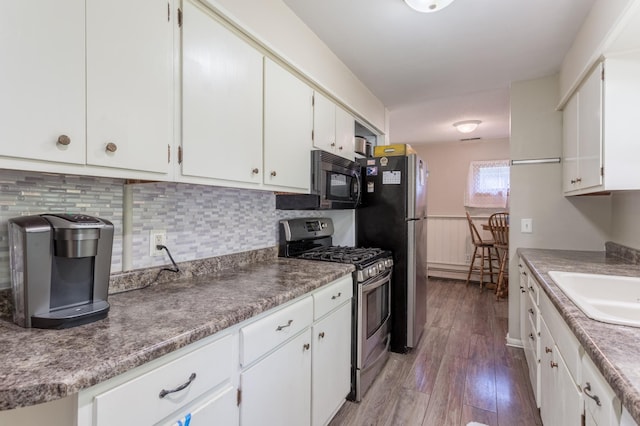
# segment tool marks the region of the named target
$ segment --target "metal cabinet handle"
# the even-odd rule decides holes
[[[343,147],[341,146],[337,149],[342,150],[343,150]]]
[[[276,171],[272,171],[270,174],[270,176],[275,177],[276,177],[277,174]]]
[[[579,183],[583,180],[581,178],[577,178],[576,181],[576,183]]]
[[[310,349],[310,345],[309,343],[305,343],[303,346],[303,350],[308,350]]]
[[[591,387],[590,382],[586,382],[586,386],[583,389],[584,394],[590,398],[594,400],[597,405],[597,406],[601,406],[601,402],[599,397],[597,395],[593,395],[588,392],[591,391]]]
[[[557,368],[558,366],[558,364],[552,361],[550,361],[550,367],[553,368]]]
[[[545,346],[545,351],[546,353],[550,353],[553,352],[551,348]]]
[[[63,134],[59,136],[57,140],[57,144],[64,146],[66,146],[70,144],[71,142],[71,140],[69,136]]]
[[[168,390],[162,389],[159,394],[159,398],[163,398],[169,394],[181,391],[188,387],[195,379],[196,377],[196,373],[192,373],[189,378],[188,381],[174,389]]]
[[[108,153],[109,152],[113,153],[117,151],[117,146],[115,143],[111,142],[110,142],[106,145],[105,149]]]
[[[532,316],[534,313],[533,309],[531,308],[529,308],[528,311]]]
[[[336,295],[334,295],[330,298],[333,300],[337,299],[337,298],[341,297],[341,292],[340,292]]]
[[[335,147],[336,143],[331,143],[330,145],[331,147]]]
[[[577,180],[574,179],[570,180],[571,185],[572,184],[575,184],[577,182],[575,181]]]
[[[252,174],[257,174],[259,173],[259,169],[257,168],[253,168],[252,170]]]
[[[533,334],[534,333],[530,333],[529,337],[530,337],[531,340],[535,340],[535,338]]]
[[[318,336],[320,337],[318,338],[322,338],[321,339],[325,337],[325,332],[320,332]]]
[[[284,329],[285,328],[290,327],[293,322],[293,320],[289,320],[286,325],[281,325],[276,328],[276,331],[280,331]]]

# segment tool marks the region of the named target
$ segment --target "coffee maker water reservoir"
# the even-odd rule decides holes
[[[47,328],[67,328],[95,321],[106,317],[109,309],[107,302],[113,238],[113,225],[107,220],[80,214],[44,214],[9,219],[9,241],[14,312],[14,323],[24,327]]]

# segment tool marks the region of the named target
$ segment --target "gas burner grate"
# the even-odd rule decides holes
[[[316,249],[303,253],[299,257],[304,259],[328,261],[342,263],[357,264],[376,257],[380,255],[384,250],[377,248],[361,248],[337,246],[329,246]]]

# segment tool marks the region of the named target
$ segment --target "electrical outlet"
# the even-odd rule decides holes
[[[521,219],[521,233],[532,233],[532,219],[530,218],[526,218]]]
[[[150,244],[150,256],[160,256],[163,254],[163,250],[156,247],[159,245],[166,245],[166,230],[150,230],[150,236],[149,240]]]

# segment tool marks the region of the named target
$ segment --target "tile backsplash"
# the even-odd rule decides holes
[[[0,170],[0,289],[10,287],[7,226],[7,220],[12,217],[50,212],[79,212],[104,218],[113,222],[115,229],[111,272],[121,272],[124,264],[136,269],[168,264],[170,260],[167,255],[153,257],[149,255],[150,230],[166,230],[167,245],[176,262],[181,262],[277,246],[278,240],[278,221],[285,218],[298,217],[330,216],[336,225],[336,234],[342,233],[336,244],[353,244],[353,211],[275,211],[275,196],[272,192],[164,182],[125,184],[125,180],[115,179]],[[129,238],[122,238],[125,220],[131,232]]]
[[[10,287],[8,232],[7,222],[9,218],[52,212],[78,212],[111,220],[115,227],[111,272],[121,271],[122,247],[123,181],[119,179],[100,178],[6,170],[0,169],[0,288]]]

